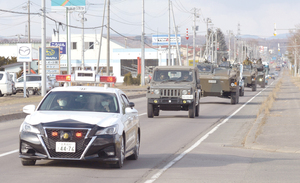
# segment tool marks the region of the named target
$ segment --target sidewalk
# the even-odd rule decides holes
[[[0,122],[5,121],[17,119],[25,118],[27,114],[23,113],[23,107],[26,105],[33,104],[37,106],[43,97],[42,96],[32,95],[31,94],[29,98],[24,98],[23,93],[18,93],[15,95],[13,95],[5,97],[0,97]],[[145,86],[141,87],[137,86],[127,86],[117,85],[116,87],[120,88],[127,95],[129,99],[144,97],[146,96],[146,88]]]
[[[292,83],[291,76],[286,73],[282,77],[282,84],[280,90],[276,94],[276,99],[274,103],[266,120],[262,120],[265,114],[260,115],[254,125],[247,139],[245,146],[247,148],[257,149],[270,151],[275,152],[296,153],[300,153],[300,92],[299,88]]]

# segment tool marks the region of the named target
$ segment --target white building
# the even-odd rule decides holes
[[[82,61],[82,34],[72,34],[71,39],[71,63],[72,73],[76,70],[81,70],[83,63],[85,70],[96,70],[98,60],[99,48],[100,36],[93,34],[85,34],[84,37],[85,46],[84,55],[84,61]],[[117,77],[117,83],[123,83],[124,75],[129,72],[132,72],[133,76],[137,74],[138,57],[141,58],[141,48],[125,48],[125,45],[116,42],[111,40],[110,43],[110,73]],[[165,49],[145,48],[145,67],[161,65],[166,65],[168,51],[164,48]],[[103,37],[100,57],[99,68],[99,72],[102,74],[106,74],[107,62],[107,39]],[[11,45],[0,46],[0,50],[5,50],[0,52],[0,56],[17,56],[17,52],[16,43]],[[61,54],[60,59],[60,69],[61,73],[66,73],[67,69],[67,54]],[[52,42],[67,42],[66,35],[59,35],[59,38],[53,35],[52,38]],[[5,66],[5,70],[13,72],[18,72],[19,64],[11,66],[14,68],[10,68],[10,66]],[[171,56],[172,60],[176,57],[176,50],[172,48],[171,52]],[[37,48],[39,47],[36,42],[33,48]],[[47,47],[49,46],[47,43]]]

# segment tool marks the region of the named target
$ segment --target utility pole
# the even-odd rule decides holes
[[[168,9],[169,13],[168,22],[168,58],[167,65],[171,65],[171,61],[170,56],[171,56],[170,49],[170,34],[171,28],[169,27],[171,27],[170,23],[171,25],[170,14],[170,0],[168,0]]]
[[[177,33],[178,35],[178,28],[175,23],[175,18],[173,10],[173,6],[171,6],[172,8],[173,21],[174,25],[175,32],[176,46],[177,55],[176,60],[177,60],[176,64],[173,65],[181,65],[179,66],[183,65],[181,63],[181,59],[179,47]]]
[[[28,43],[32,42],[29,40],[31,39],[30,36],[31,38],[30,31],[30,0],[28,0],[27,8],[28,10],[28,28],[27,26],[28,30]],[[32,73],[31,72],[31,62],[28,62],[28,74]],[[23,71],[26,72],[26,71],[27,70]]]
[[[45,0],[42,0],[42,11],[41,22],[42,28],[41,26],[42,32],[42,34],[41,39],[42,37],[41,44],[42,48],[41,51],[42,55],[41,59],[42,65],[42,86],[41,95],[44,96],[46,95],[46,5]]]
[[[218,35],[218,30],[216,30],[215,35],[215,57],[214,58],[216,63],[219,64],[217,58],[218,44],[218,39],[217,41]]]
[[[102,42],[103,32],[104,26],[105,14],[106,4],[107,0],[105,0],[104,3],[104,8],[103,12],[102,25],[101,30],[100,41],[99,46],[98,59],[97,63],[96,74],[98,74],[99,70],[100,57],[101,53]]]
[[[296,47],[295,48],[294,61],[294,77],[298,76],[297,75],[297,59],[296,52],[297,54]],[[295,38],[295,46],[296,46],[297,41]]]
[[[207,18],[206,22],[207,28],[206,41],[206,48],[205,53],[206,51],[206,56],[207,58],[209,54],[208,47],[209,42],[208,44],[209,40],[209,36],[208,27],[208,23],[211,23],[211,19],[209,18]]]
[[[193,66],[196,66],[195,59],[195,54],[196,40],[196,15],[197,17],[196,12],[196,8],[194,8],[194,21],[193,32],[194,30],[193,35]]]
[[[84,20],[85,22],[84,13],[86,12],[82,12],[82,16],[81,20],[82,26],[82,58],[81,56],[82,62],[82,69],[83,71],[85,66],[84,65],[84,55],[85,49],[84,34]]]
[[[108,13],[107,11],[107,76],[111,75],[110,74],[110,0],[108,0],[107,9]]]
[[[142,38],[141,42],[142,46],[141,44],[142,49],[141,52],[142,50],[141,59],[141,86],[144,86],[145,84],[145,51],[144,36],[145,35],[144,30],[144,25],[145,19],[144,21],[145,15],[144,17],[145,12],[144,5],[144,0],[142,2],[142,12],[143,10],[142,15],[142,33],[141,40]]]

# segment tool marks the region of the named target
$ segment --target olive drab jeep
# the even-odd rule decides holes
[[[147,112],[148,118],[152,118],[159,115],[160,110],[167,111],[188,111],[188,118],[194,118],[195,116],[199,116],[200,104],[200,96],[201,88],[199,76],[199,72],[197,67],[187,66],[156,66],[153,71],[153,76],[148,86],[146,95],[147,99]]]
[[[255,67],[251,65],[243,65],[243,78],[245,87],[251,87],[252,89],[252,91],[256,91],[257,87],[257,73],[258,75],[257,71],[256,67]]]
[[[223,64],[219,67],[210,63],[199,63],[197,66],[199,70],[201,86],[201,96],[203,97],[210,96],[214,96],[223,98],[227,98],[231,99],[231,104],[237,104],[239,101],[239,89],[240,73],[238,68],[232,68],[227,64]]]

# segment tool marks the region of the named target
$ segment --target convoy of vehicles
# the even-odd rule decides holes
[[[30,165],[35,165],[36,160],[46,159],[49,160],[87,160],[102,161],[107,163],[112,167],[119,168],[123,167],[124,159],[137,160],[139,155],[140,139],[141,132],[138,114],[138,112],[134,107],[134,103],[130,102],[126,94],[119,89],[103,87],[83,86],[71,86],[67,87],[57,87],[50,91],[46,95],[37,106],[33,105],[28,105],[23,108],[23,112],[29,114],[21,125],[19,138],[20,138],[19,152],[22,164],[25,166]],[[70,81],[71,75],[58,75],[58,80]],[[105,76],[104,79],[107,82],[116,81],[111,77]],[[102,76],[100,80],[103,81]]]
[[[237,104],[239,101],[239,93],[240,89],[239,85],[240,79],[240,71],[237,67],[231,68],[230,65],[226,66],[215,67],[214,65],[206,63],[201,63],[203,64],[198,64],[197,66],[200,72],[201,95],[202,96],[204,97],[209,96],[213,96],[232,99],[231,100],[231,104]]]
[[[199,104],[201,88],[199,76],[199,71],[197,67],[187,66],[159,66],[154,68],[153,77],[150,82],[148,87],[146,96],[147,98],[147,114],[149,118],[153,118],[153,116],[159,116],[159,110],[168,111],[188,111],[188,118],[194,118],[195,116],[199,116],[200,105]]]

